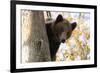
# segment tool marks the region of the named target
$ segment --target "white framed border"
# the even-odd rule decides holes
[[[16,5],[16,69],[32,68],[49,67],[66,66],[81,65],[94,64],[94,9],[81,8],[77,8],[63,7],[59,7],[47,6],[43,6],[29,5]],[[68,12],[66,11],[75,12],[89,12],[90,14],[90,22],[91,20],[90,25],[91,23],[90,32],[91,30],[90,34],[91,38],[90,37],[91,42],[91,46],[90,47],[92,48],[90,54],[92,57],[91,56],[90,60],[84,60],[76,61],[66,62],[68,63],[64,62],[37,62],[25,64],[21,64],[20,61],[21,57],[20,59],[21,55],[20,57],[21,54],[20,53],[21,49],[20,51],[21,46],[20,48],[21,44],[20,42],[21,38],[20,35],[21,31],[20,33],[21,29],[21,23],[20,22],[21,18],[20,13],[21,9],[34,10],[40,10],[47,11],[45,10],[54,11],[64,11]]]

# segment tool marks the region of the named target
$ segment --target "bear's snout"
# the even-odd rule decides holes
[[[64,43],[66,39],[66,33],[64,32],[63,31],[60,37],[60,42]]]
[[[62,39],[61,42],[64,43],[65,43],[65,39]]]

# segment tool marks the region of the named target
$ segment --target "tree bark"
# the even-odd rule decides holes
[[[49,48],[49,45],[46,31],[44,19],[43,11],[38,11],[26,10],[22,10],[21,12],[22,18],[21,16],[22,22],[22,63],[38,62],[50,61],[51,60]]]

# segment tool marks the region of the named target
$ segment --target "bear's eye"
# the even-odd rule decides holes
[[[64,30],[64,28],[62,26],[60,30],[63,32]]]

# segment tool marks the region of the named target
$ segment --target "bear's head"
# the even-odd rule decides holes
[[[67,20],[63,18],[61,14],[59,14],[56,19],[54,23],[53,22],[52,30],[56,38],[55,41],[57,42],[61,42],[59,43],[63,42],[64,44],[65,40],[66,40],[71,36],[72,32],[75,28],[77,24],[76,22],[71,23]]]

